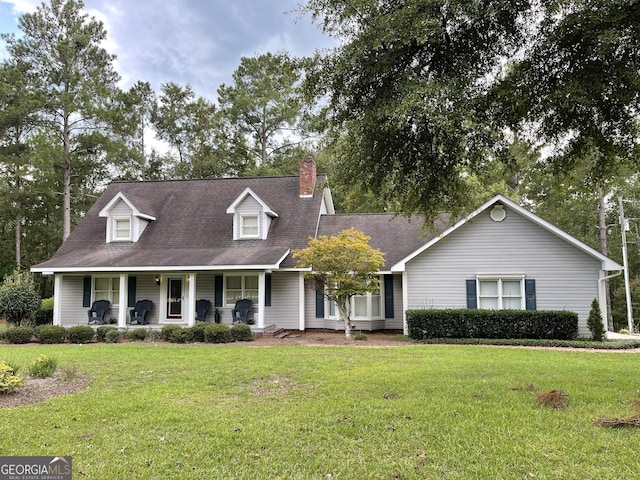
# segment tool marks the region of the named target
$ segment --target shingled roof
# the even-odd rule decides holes
[[[385,263],[380,271],[389,271],[393,265],[407,256],[444,231],[447,225],[444,217],[438,220],[435,225],[435,229],[425,234],[423,230],[424,218],[420,216],[405,217],[392,214],[339,214],[322,216],[318,234],[332,236],[344,230],[352,227],[371,237],[369,244],[373,247],[385,253]]]
[[[143,270],[159,267],[173,267],[204,268],[208,267],[249,268],[283,268],[296,266],[289,250],[305,248],[309,238],[315,236],[323,195],[322,189],[317,189],[311,197],[300,197],[299,192],[299,176],[239,178],[173,181],[112,182],[51,259],[34,267],[36,271],[76,271],[80,270],[111,271],[126,269]],[[106,242],[106,219],[98,214],[120,192],[134,203],[142,198],[145,210],[152,211],[156,219],[151,221],[138,242]],[[225,211],[248,186],[279,216],[272,219],[267,240],[233,240],[233,216]],[[326,181],[325,175],[317,175],[317,184]]]

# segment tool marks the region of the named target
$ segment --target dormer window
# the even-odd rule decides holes
[[[131,220],[128,216],[127,218],[113,218],[113,241],[130,241],[132,237],[131,236]]]
[[[155,220],[155,216],[149,213],[151,209],[143,199],[136,198],[130,195],[126,196],[121,192],[118,192],[99,213],[99,217],[106,217],[106,242],[137,242],[140,237],[150,222]]]
[[[233,240],[253,240],[257,239],[264,240],[267,238],[272,219],[277,218],[277,214],[254,192],[250,188],[246,188],[226,210],[227,214],[233,214]]]
[[[257,214],[253,215],[249,214],[250,215],[240,215],[241,229],[241,238],[259,238],[259,220]]]

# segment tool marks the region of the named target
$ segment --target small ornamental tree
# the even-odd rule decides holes
[[[331,237],[324,235],[316,239],[310,238],[308,248],[293,251],[293,256],[297,261],[297,268],[312,268],[306,277],[312,280],[316,290],[323,292],[324,297],[336,303],[340,318],[344,322],[345,330],[345,337],[351,338],[351,330],[350,307],[352,297],[356,295],[363,295],[379,288],[378,272],[384,263],[384,254],[368,244],[370,237],[352,227]]]
[[[591,331],[592,339],[596,341],[603,341],[605,336],[605,330],[603,320],[600,309],[598,301],[594,299],[591,305],[591,309],[587,320],[587,324],[590,331]]]

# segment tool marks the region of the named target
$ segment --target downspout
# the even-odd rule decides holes
[[[608,331],[608,324],[607,319],[608,311],[607,313],[606,295],[604,291],[605,286],[604,283],[605,281],[610,279],[621,275],[622,271],[620,270],[613,274],[603,276],[598,279],[598,290],[600,307],[601,315],[605,327],[605,331]],[[601,272],[605,272],[603,269]]]

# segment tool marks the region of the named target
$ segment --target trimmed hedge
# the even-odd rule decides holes
[[[473,338],[516,339],[521,338],[571,340],[577,338],[578,330],[578,316],[575,312],[561,311],[494,310],[466,309],[457,309],[433,310],[407,310],[408,333],[410,338],[417,341],[433,338]]]
[[[19,326],[19,327],[8,328],[5,332],[5,338],[8,343],[15,344],[25,344],[30,342],[34,334],[34,329],[30,327]]]
[[[96,338],[98,342],[107,342],[107,337],[108,336],[110,332],[114,332],[118,333],[118,331],[117,327],[112,326],[108,325],[105,325],[97,327],[96,332]],[[109,343],[116,343],[114,342],[108,342]]]
[[[95,337],[95,332],[93,328],[89,326],[78,325],[78,326],[69,327],[67,330],[67,337],[70,343],[80,344],[84,344],[89,342]]]
[[[233,341],[231,333],[231,329],[228,325],[224,324],[208,324],[205,328],[204,337],[206,342],[211,343],[229,343]]]
[[[250,326],[243,323],[239,323],[232,326],[230,331],[233,341],[238,342],[246,342],[253,341],[253,335]]]
[[[35,335],[38,342],[42,344],[58,344],[63,343],[67,335],[67,331],[64,327],[55,325],[42,325],[35,328]]]
[[[177,330],[181,330],[183,328],[179,325],[164,325],[161,329],[160,336],[161,340],[167,341],[171,341],[171,338],[173,334],[173,331]]]

